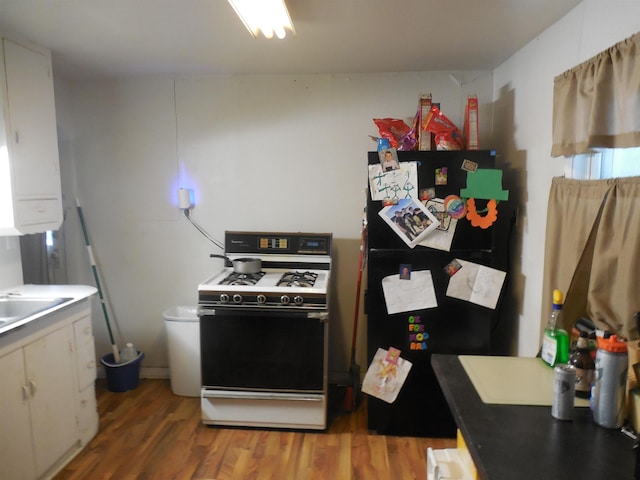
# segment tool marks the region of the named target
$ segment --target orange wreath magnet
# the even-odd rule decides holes
[[[497,203],[495,199],[488,200],[487,207],[488,213],[484,216],[480,216],[476,209],[474,197],[467,200],[467,213],[466,218],[471,222],[472,226],[486,229],[492,225],[497,219],[498,210],[497,209]]]

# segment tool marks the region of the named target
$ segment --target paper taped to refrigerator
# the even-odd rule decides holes
[[[431,271],[427,270],[421,271],[413,271],[409,280],[401,279],[399,274],[390,275],[382,279],[382,285],[388,314],[393,314],[407,311],[420,310],[430,308],[434,308],[438,306]]]
[[[448,296],[471,302],[488,308],[495,309],[506,276],[505,272],[481,265],[459,259],[455,259],[460,263],[461,268],[450,278],[446,294]]]
[[[363,382],[361,390],[363,392],[376,397],[388,403],[393,403],[396,399],[400,390],[405,382],[413,363],[399,357],[393,362],[387,361],[387,349],[378,348],[371,364],[368,369]]]
[[[439,198],[434,198],[422,202],[429,212],[435,216],[437,220],[437,227],[433,232],[420,241],[419,245],[445,251],[450,251],[457,224],[457,219],[446,214],[444,204],[444,200]]]
[[[377,164],[369,165],[369,181],[371,197],[375,201],[388,199],[395,200],[410,198],[418,198],[417,162],[413,161],[409,162],[400,162],[400,167],[394,170],[383,172],[381,165]]]

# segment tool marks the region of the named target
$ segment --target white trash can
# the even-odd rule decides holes
[[[197,306],[174,306],[162,312],[166,323],[171,389],[175,395],[194,397],[199,397],[201,389],[200,339],[199,319],[197,315]]]

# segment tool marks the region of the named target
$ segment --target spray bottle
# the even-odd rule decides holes
[[[556,288],[553,292],[553,300],[552,311],[547,326],[544,331],[542,346],[541,357],[544,362],[552,367],[558,364],[566,364],[569,359],[569,338],[567,333],[562,327],[562,321],[563,293]]]

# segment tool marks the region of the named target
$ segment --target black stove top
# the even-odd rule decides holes
[[[283,274],[276,286],[297,287],[313,287],[318,276],[318,274],[314,272],[309,271],[299,272],[287,272]]]
[[[260,272],[248,274],[235,272],[232,272],[219,283],[219,285],[247,285],[245,286],[255,285],[265,274],[264,272]]]

